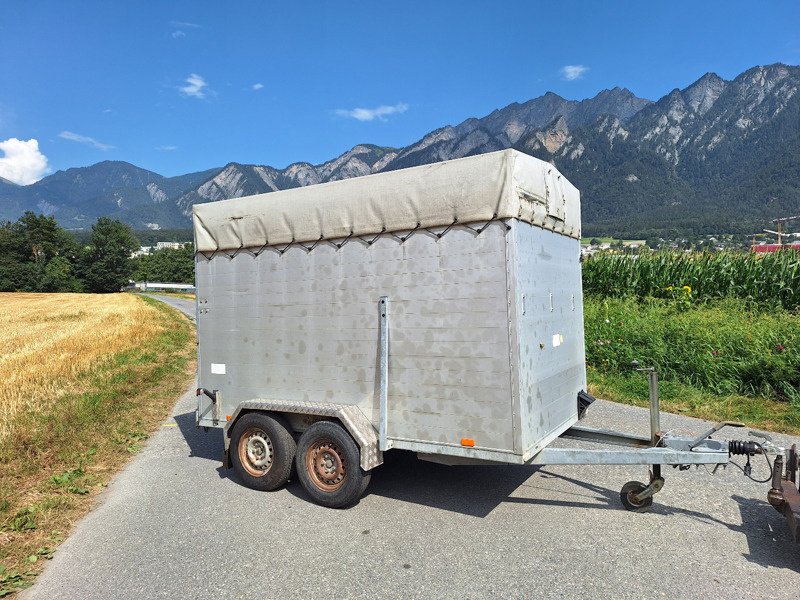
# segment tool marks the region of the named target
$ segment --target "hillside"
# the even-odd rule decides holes
[[[0,219],[17,219],[25,209],[53,215],[67,228],[85,229],[99,216],[113,216],[141,229],[188,227],[192,204],[295,187],[419,165],[512,147],[554,163],[582,192],[584,234],[638,237],[692,233],[748,232],[761,227],[765,219],[799,211],[800,199],[800,67],[778,64],[751,68],[729,82],[710,72],[683,89],[676,89],[655,102],[639,98],[626,89],[603,90],[594,97],[580,101],[565,99],[551,92],[520,104],[516,102],[480,118],[470,118],[455,126],[443,126],[402,149],[360,144],[334,159],[318,165],[298,162],[282,169],[264,165],[229,164],[224,167],[168,178],[123,162],[107,162],[58,172],[26,187],[0,181]]]

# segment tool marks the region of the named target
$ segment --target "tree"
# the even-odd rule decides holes
[[[194,284],[194,254],[192,244],[188,243],[177,249],[168,248],[162,249],[135,259],[136,269],[134,278],[138,281],[164,282]]]
[[[82,258],[82,277],[87,291],[99,293],[117,292],[128,283],[133,271],[133,266],[130,256],[133,251],[139,248],[139,242],[130,227],[117,220],[112,220],[106,217],[101,217],[92,227],[92,232],[89,240],[89,244],[84,250]]]
[[[37,290],[43,292],[78,292],[82,291],[82,286],[80,282],[73,274],[73,265],[64,256],[54,256],[44,267],[38,280]]]
[[[17,222],[0,224],[0,291],[50,291],[54,292],[79,291],[81,287],[80,283],[74,275],[72,267],[78,253],[77,245],[73,237],[59,226],[53,217],[26,212]]]

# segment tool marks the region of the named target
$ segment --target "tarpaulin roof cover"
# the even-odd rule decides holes
[[[310,242],[450,225],[483,222],[494,219],[513,218],[578,239],[580,235],[580,199],[578,190],[551,164],[513,150],[497,152],[338,181],[192,206],[196,251],[204,253],[303,242]]]

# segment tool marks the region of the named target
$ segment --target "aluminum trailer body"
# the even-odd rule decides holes
[[[577,394],[586,387],[578,240],[513,220],[489,222],[480,234],[464,227],[454,227],[440,238],[428,232],[416,233],[403,243],[383,235],[371,245],[354,241],[340,248],[323,244],[311,251],[293,246],[282,254],[267,251],[256,257],[241,253],[232,259],[222,255],[197,261],[199,364],[200,387],[221,390],[223,414],[230,416],[241,402],[263,399],[356,406],[377,429],[379,422],[379,298],[387,296],[390,322],[387,436],[393,447],[421,452],[450,453],[522,463],[577,421]],[[213,425],[213,413],[201,410],[200,425]],[[461,440],[473,440],[473,447],[462,446]]]
[[[262,400],[355,406],[377,430],[379,423],[379,299],[387,296],[390,319],[387,436],[391,446],[425,453],[451,454],[509,462],[524,462],[577,421],[577,394],[586,387],[578,226],[568,235],[512,218],[465,224],[447,223],[397,234],[381,232],[343,244],[319,243],[312,249],[295,242],[281,251],[268,247],[259,252],[217,253],[208,258],[198,252],[196,263],[200,387],[220,391],[222,415],[232,415],[241,402]],[[198,413],[200,426],[223,425],[207,401]],[[566,202],[555,188],[550,210],[563,222]],[[539,160],[505,151],[492,162],[518,161],[539,165]],[[580,208],[576,199],[570,208],[577,220]],[[562,177],[549,164],[553,180]],[[467,159],[453,162],[481,163],[486,161]],[[375,178],[394,178],[392,172]],[[337,182],[340,188],[354,182]]]
[[[587,403],[580,256],[580,194],[552,165],[510,149],[458,160],[193,207],[196,255],[198,359],[198,426],[224,428],[225,460],[249,486],[270,491],[286,483],[295,463],[300,482],[315,501],[328,506],[344,506],[360,497],[386,449],[410,449],[426,459],[451,464],[480,461],[520,464],[653,464],[649,484],[631,482],[622,488],[621,500],[630,511],[647,508],[663,485],[661,465],[719,464],[728,462],[728,442],[672,438],[660,432],[656,374],[651,370],[651,436],[647,438],[578,427],[579,411]],[[548,448],[548,444],[559,436],[614,446],[599,450]]]

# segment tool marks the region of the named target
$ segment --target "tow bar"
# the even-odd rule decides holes
[[[561,438],[604,445],[601,449],[547,446],[530,458],[528,464],[552,465],[559,464],[584,465],[646,465],[650,467],[648,483],[630,481],[623,486],[620,493],[621,502],[626,509],[633,512],[644,512],[652,505],[654,495],[663,489],[665,482],[661,468],[667,464],[682,471],[700,465],[713,466],[712,474],[729,463],[738,467],[746,477],[758,483],[771,483],[768,499],[769,503],[785,516],[794,540],[800,544],[800,497],[797,446],[793,445],[789,451],[773,443],[769,434],[750,430],[750,435],[763,441],[711,439],[724,427],[739,428],[746,427],[743,423],[728,421],[718,423],[694,438],[684,438],[661,430],[658,376],[654,367],[642,368],[636,360],[630,365],[634,370],[646,373],[649,379],[650,411],[650,436],[643,436],[583,426],[576,424],[561,434]],[[759,454],[764,456],[770,471],[765,479],[755,479],[752,474],[751,458]],[[743,466],[729,459],[733,456],[743,456],[747,460]],[[579,412],[590,404],[579,396]],[[770,455],[774,456],[774,462],[770,462]]]

